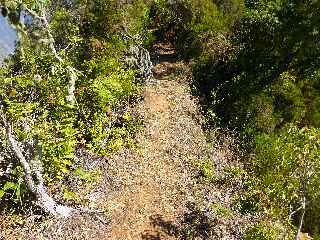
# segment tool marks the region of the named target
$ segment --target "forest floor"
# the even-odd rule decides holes
[[[137,104],[132,110],[143,119],[144,129],[136,135],[136,146],[130,149],[124,149],[107,158],[100,167],[102,174],[101,180],[90,189],[90,205],[107,211],[103,221],[98,217],[87,215],[75,216],[68,219],[47,219],[39,224],[33,217],[22,225],[17,224],[14,228],[1,223],[3,239],[121,239],[125,240],[136,239],[156,240],[161,239],[241,239],[241,233],[251,221],[232,210],[233,198],[240,188],[241,184],[241,179],[234,178],[226,184],[214,182],[212,178],[227,179],[224,168],[237,165],[234,154],[231,148],[232,139],[219,146],[208,142],[202,127],[203,118],[199,110],[198,100],[191,94],[190,85],[190,69],[186,63],[174,61],[174,50],[168,46],[160,46],[155,50],[158,54],[157,61],[154,67],[155,81],[148,83],[145,88],[142,101]]]

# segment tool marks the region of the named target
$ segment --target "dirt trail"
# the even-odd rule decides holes
[[[159,232],[152,223],[152,217],[160,217],[165,221],[176,222],[185,210],[188,195],[195,179],[190,168],[190,163],[201,156],[205,143],[201,129],[195,117],[199,116],[196,103],[190,96],[188,82],[169,77],[171,78],[161,78],[155,86],[147,86],[144,95],[144,102],[139,107],[138,112],[143,114],[145,129],[143,133],[137,137],[140,148],[133,152],[126,152],[113,159],[110,163],[112,168],[118,170],[123,182],[124,188],[113,198],[107,201],[106,209],[111,209],[112,229],[107,238],[112,239],[133,239],[148,238],[147,236],[156,235],[159,239],[162,234],[165,239],[170,239],[170,236]],[[163,62],[161,67],[165,67]]]
[[[91,192],[98,193],[98,197],[93,202],[94,206],[107,210],[108,224],[104,224],[93,218],[76,217],[65,221],[60,220],[47,223],[41,231],[41,239],[113,239],[117,240],[144,239],[148,240],[165,239],[239,239],[239,222],[234,218],[230,219],[219,216],[213,216],[210,206],[218,202],[223,206],[229,207],[232,193],[225,189],[221,191],[210,183],[199,183],[199,172],[196,168],[196,163],[204,159],[209,159],[213,165],[223,156],[216,150],[209,150],[201,125],[202,118],[199,112],[197,101],[191,96],[188,76],[190,75],[188,67],[184,63],[170,62],[160,62],[154,69],[155,74],[158,78],[156,83],[147,85],[144,92],[144,100],[133,110],[143,118],[144,124],[144,129],[136,138],[138,143],[136,148],[123,150],[111,157],[103,168],[103,181]]]

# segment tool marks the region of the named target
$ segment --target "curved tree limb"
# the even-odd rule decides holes
[[[44,211],[56,216],[68,217],[72,214],[78,211],[78,210],[59,204],[48,194],[45,186],[42,171],[41,161],[37,161],[33,168],[30,163],[24,155],[23,150],[20,146],[19,142],[15,140],[11,126],[4,113],[0,113],[1,119],[6,131],[7,141],[8,139],[9,146],[13,154],[18,160],[22,166],[24,171],[24,179],[28,188],[36,197],[37,201],[37,205],[39,205]],[[33,179],[36,178],[37,182]]]
[[[42,149],[37,140],[33,140],[27,147],[33,152],[31,154],[22,147],[23,144],[16,140],[14,136],[13,130],[9,121],[5,113],[5,108],[0,94],[0,121],[3,125],[5,129],[7,139],[11,152],[21,165],[23,169],[24,175],[24,180],[30,192],[34,194],[36,198],[36,204],[42,209],[46,212],[50,214],[58,217],[62,217],[66,218],[71,216],[71,215],[84,213],[97,215],[104,212],[100,210],[94,210],[86,208],[73,208],[59,203],[50,196],[46,189],[45,182],[43,177],[42,156]]]

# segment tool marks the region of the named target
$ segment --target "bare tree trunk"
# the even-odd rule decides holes
[[[307,186],[310,180],[310,176],[309,178],[308,173],[309,166],[307,162],[308,157],[307,156],[309,152],[306,150],[303,155],[303,163],[304,165],[303,174],[302,178],[303,177],[302,181],[303,185],[303,195],[301,207],[302,212],[300,216],[299,224],[296,235],[295,240],[299,240],[300,239],[300,235],[302,228],[305,214],[306,210],[307,196]]]
[[[306,199],[304,196],[303,202],[301,208],[302,212],[300,217],[299,224],[295,238],[295,240],[299,240],[300,239],[300,235],[302,228],[305,214],[306,208]]]
[[[14,139],[11,127],[3,112],[1,115],[1,119],[5,128],[9,146],[13,154],[18,160],[22,166],[24,171],[24,178],[27,186],[30,191],[35,195],[37,200],[37,204],[46,212],[51,214],[55,216],[69,217],[74,213],[78,211],[78,210],[59,204],[48,194],[44,184],[43,174],[41,162],[41,157],[38,150],[38,161],[35,161],[35,165],[31,167],[30,160],[28,161],[24,155],[19,143]],[[36,177],[37,183],[35,181],[33,177]]]

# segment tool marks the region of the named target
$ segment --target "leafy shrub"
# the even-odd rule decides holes
[[[243,238],[245,240],[273,240],[288,239],[288,240],[293,238],[293,235],[291,231],[287,232],[287,231],[280,223],[272,224],[269,222],[260,222],[249,228],[246,232]]]
[[[74,155],[78,145],[92,149],[96,154],[105,155],[124,146],[132,146],[132,137],[139,128],[140,122],[132,117],[127,107],[140,92],[143,83],[141,79],[137,80],[135,70],[127,67],[122,62],[122,58],[132,41],[125,41],[120,34],[120,25],[125,25],[123,14],[126,6],[119,6],[113,1],[92,0],[73,3],[69,6],[60,2],[53,6],[50,22],[50,28],[56,41],[54,46],[58,55],[65,60],[61,61],[54,57],[46,40],[47,33],[36,25],[37,21],[25,31],[29,33],[22,36],[15,54],[6,67],[1,67],[0,74],[1,79],[0,90],[1,98],[6,105],[4,110],[14,129],[14,136],[22,145],[35,139],[37,147],[41,147],[42,161],[46,183],[52,187],[68,175],[73,174],[80,174],[84,180],[90,177],[80,170],[73,171]],[[19,163],[13,161],[12,169],[5,177],[1,177],[0,199],[7,199],[15,193],[18,200],[24,202],[24,197],[29,197],[23,182],[23,172]],[[134,12],[132,6],[127,15],[127,19],[130,23],[129,30],[137,34],[141,34],[148,18],[147,7],[141,2],[134,6],[140,6],[140,11]],[[76,102],[73,106],[65,100],[68,93],[69,76],[68,67],[74,67],[77,77],[75,94]],[[0,129],[1,148],[6,158],[4,163],[11,162],[13,158],[6,142],[4,128]],[[64,190],[66,198],[73,198],[67,187]],[[0,168],[6,170],[6,165]],[[139,26],[132,26],[137,22]]]
[[[80,7],[83,7],[85,10],[82,16],[81,31],[82,35],[87,36],[92,36],[96,38],[100,38],[105,39],[109,38],[111,34],[115,31],[120,20],[120,15],[119,8],[117,8],[116,1],[108,0],[91,0],[87,1],[80,1]]]
[[[155,33],[158,39],[168,41],[174,44],[180,56],[189,59],[199,55],[202,47],[202,43],[210,38],[214,38],[217,34],[227,30],[235,19],[228,18],[213,1],[205,0],[198,1],[188,0],[181,0],[172,2],[164,0],[154,1],[150,9],[150,14],[152,21],[151,27],[156,29]]]
[[[152,27],[156,29],[155,33],[158,39],[162,41],[167,41],[171,42],[176,46],[179,53],[184,54],[184,51],[188,51],[188,48],[194,40],[194,35],[190,28],[190,24],[192,20],[193,14],[191,5],[189,1],[182,0],[176,1],[171,2],[166,0],[161,0],[157,1],[154,1],[150,8],[150,16],[152,20]],[[187,48],[183,49],[183,46]]]
[[[317,201],[319,191],[316,187],[318,166],[317,151],[318,120],[319,90],[318,60],[319,56],[319,31],[311,33],[319,21],[316,13],[319,9],[320,5],[315,3],[309,4],[292,1],[245,1],[245,8],[242,15],[235,20],[228,32],[221,34],[203,33],[201,54],[193,66],[193,91],[199,96],[207,117],[207,127],[223,127],[240,131],[247,155],[243,160],[249,175],[257,180],[252,189],[246,189],[246,180],[243,186],[246,193],[238,199],[238,206],[241,212],[245,213],[265,212],[284,222],[288,220],[289,213],[301,205],[301,184],[306,182],[303,176],[305,162],[308,162],[309,180],[307,194],[312,200],[308,203],[305,230],[317,234],[317,227],[318,223],[313,213],[319,210],[310,202]],[[233,10],[227,6],[231,1],[213,1],[222,13]],[[264,239],[264,231],[256,229],[257,234],[250,239]],[[292,222],[296,224],[299,216],[295,216]],[[300,26],[295,29],[291,26]],[[249,155],[251,160],[247,160]]]
[[[155,36],[149,28],[149,27],[152,23],[152,20],[150,18],[150,7],[151,3],[145,3],[145,2],[141,0],[136,0],[138,1],[134,1],[130,4],[124,5],[123,9],[121,11],[123,24],[127,27],[129,32],[134,36],[138,36],[143,45],[147,48],[151,47],[155,40]]]
[[[225,19],[223,14],[219,9],[216,4],[215,5],[213,1],[201,0],[203,1],[196,2],[192,2],[192,7],[194,14],[191,24],[191,28],[195,33],[199,34],[204,33],[209,31],[213,31],[218,32],[216,31],[226,30],[228,26],[226,19]]]
[[[319,152],[319,130],[313,128],[309,129],[305,128],[301,129],[291,125],[286,127],[283,131],[277,134],[268,135],[264,134],[256,137],[256,158],[254,158],[252,164],[255,174],[261,181],[261,188],[272,200],[272,210],[276,215],[286,219],[289,213],[299,206],[305,196],[308,203],[307,205],[308,213],[312,215],[307,217],[310,221],[306,227],[310,230],[317,229],[317,218],[315,218],[318,209],[313,203],[319,201],[319,185],[320,181],[319,174],[320,165]]]
[[[200,175],[206,179],[206,180],[213,181],[215,180],[215,177],[213,165],[212,161],[209,159],[205,159],[201,160],[197,163],[199,171],[200,171]]]

